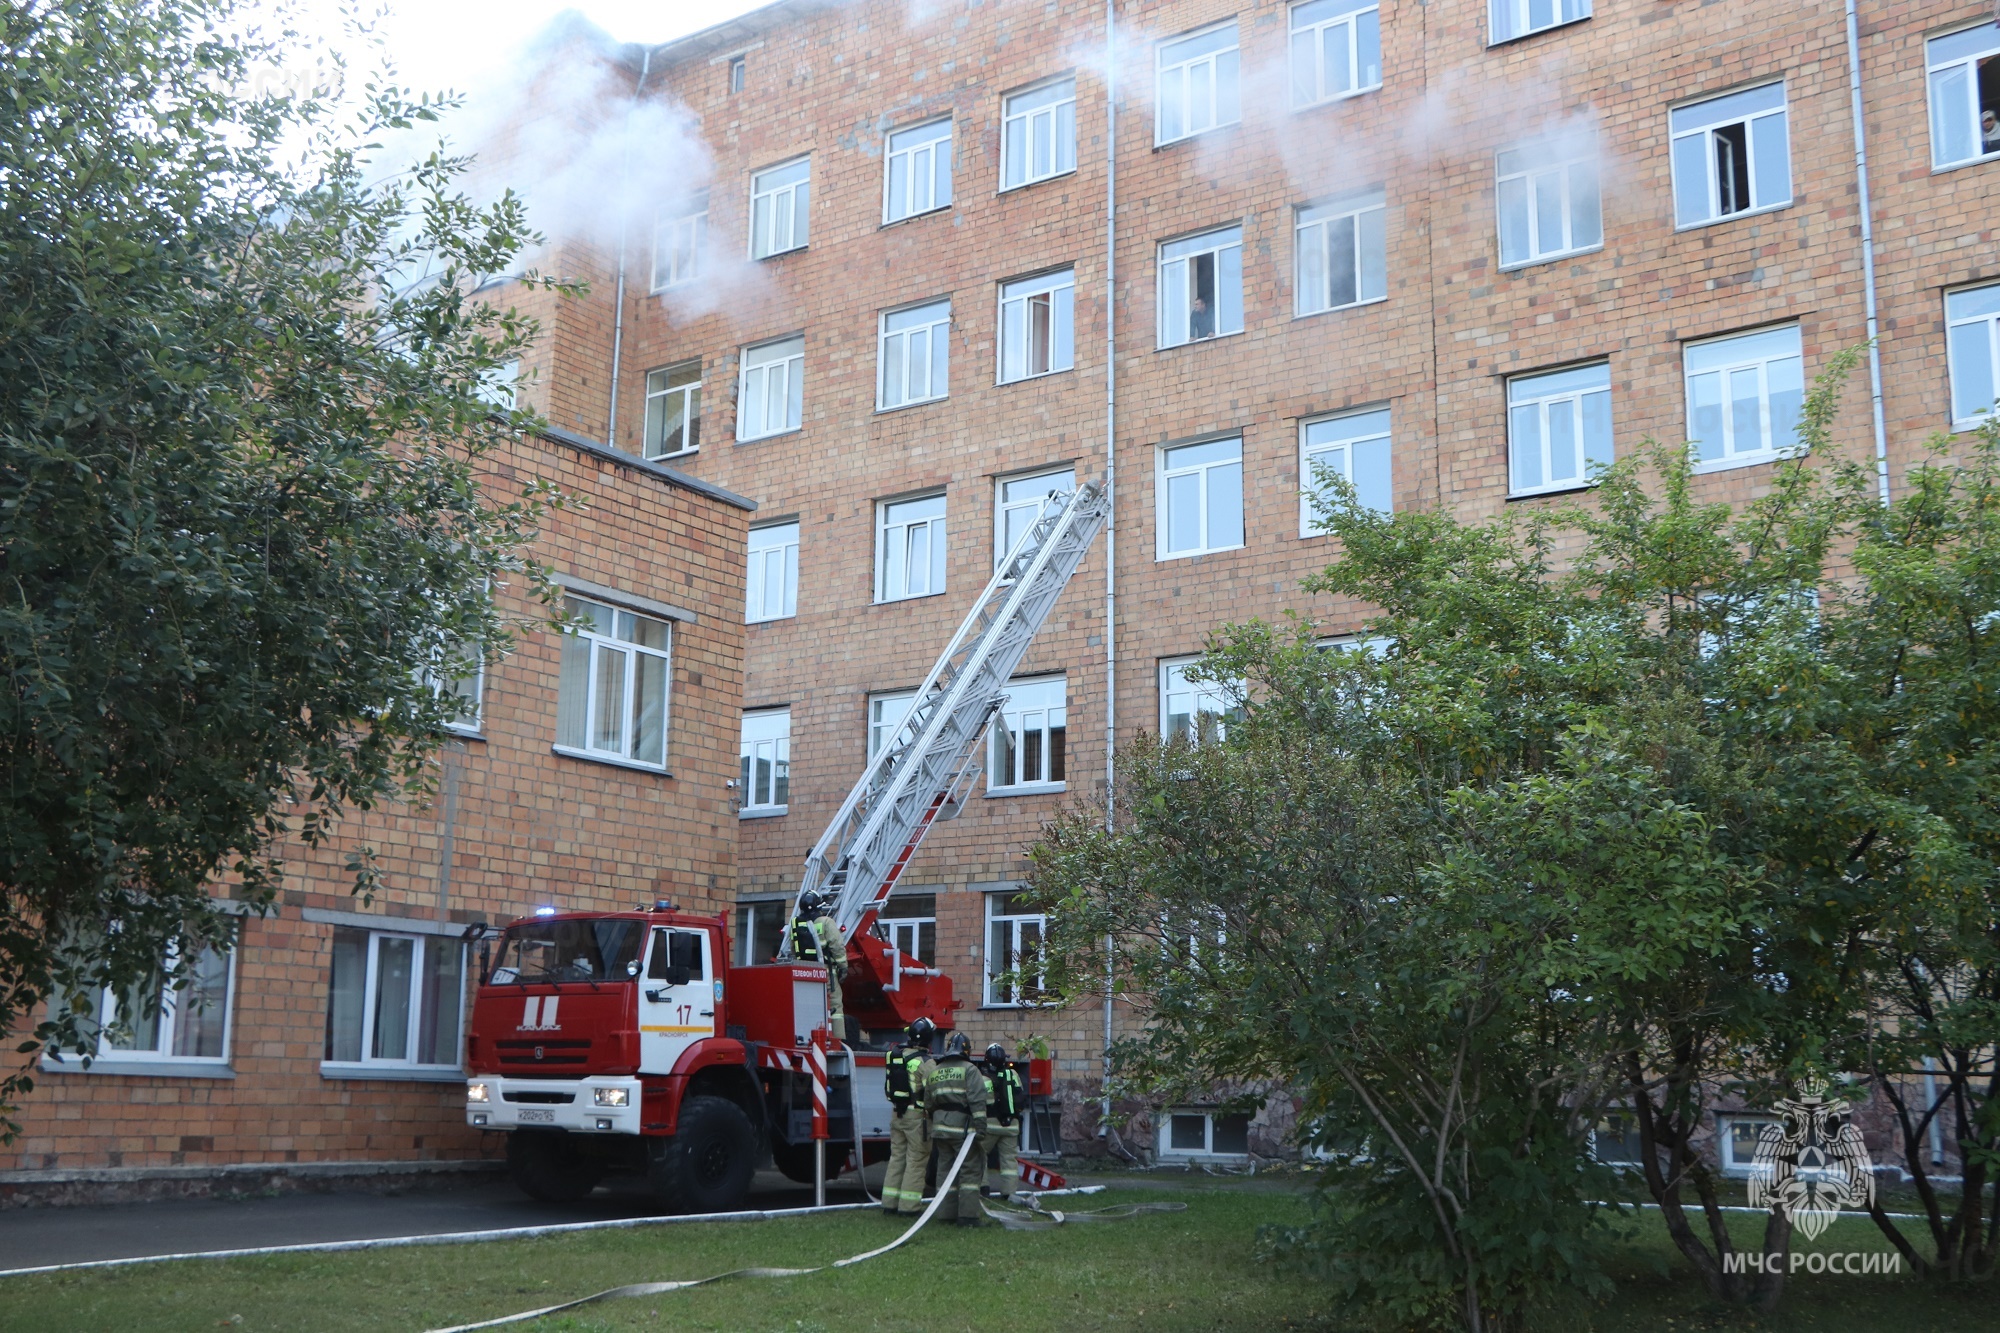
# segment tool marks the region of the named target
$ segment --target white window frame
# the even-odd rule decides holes
[[[876,510],[876,604],[882,604],[945,593],[948,568],[946,491],[934,491],[877,502]],[[936,586],[913,592],[908,555],[917,527],[923,527],[928,548],[926,568],[935,578]],[[935,499],[941,503],[938,514],[896,521],[892,512],[902,506]],[[890,552],[895,542],[903,547],[903,580],[900,588],[892,588]]]
[[[485,664],[482,660],[469,674],[442,681],[430,678],[439,693],[459,698],[462,706],[459,711],[445,723],[446,729],[458,735],[477,737],[483,734],[483,688]]]
[[[1230,713],[1242,710],[1246,694],[1245,684],[1239,678],[1221,682],[1196,682],[1185,679],[1185,670],[1202,660],[1199,654],[1159,660],[1157,680],[1159,692],[1159,736],[1170,741],[1169,722],[1174,698],[1183,694],[1189,698],[1190,738],[1199,739],[1199,719],[1206,716],[1216,718],[1215,732],[1217,739],[1226,739]]]
[[[1676,231],[1691,230],[1790,207],[1795,196],[1789,137],[1789,100],[1786,79],[1780,78],[1687,102],[1669,109],[1670,167],[1673,179],[1673,194]],[[1726,213],[1721,211],[1716,151],[1717,132],[1736,125],[1744,125],[1747,160],[1745,170],[1751,197],[1750,206]],[[1762,154],[1758,146],[1758,122],[1777,117],[1785,161],[1786,191],[1783,199],[1764,200],[1759,197],[1758,166]],[[1674,122],[1685,114],[1727,100],[1750,97],[1770,89],[1777,89],[1777,104],[1696,124],[1676,130]],[[1699,218],[1682,219],[1683,175],[1692,164],[1684,160],[1683,146],[1698,137],[1702,162],[1704,211]]]
[[[562,636],[566,667],[572,642],[587,644],[588,654],[583,673],[584,697],[581,716],[582,746],[558,740],[551,748],[559,754],[664,774],[670,752],[674,623],[667,618],[631,611],[603,601],[569,592],[566,600],[598,607],[612,613],[614,628],[625,623],[619,616],[650,622],[664,626],[664,647],[655,647],[594,629],[569,629]],[[663,684],[660,699],[660,758],[656,761],[629,753],[639,741],[633,714],[641,674],[637,667],[641,658],[657,659]],[[604,701],[599,697],[599,680],[605,655],[614,652],[627,654],[621,697],[617,702],[625,750],[596,748],[594,742]],[[558,683],[558,738],[562,733],[562,715],[568,699]]]
[[[868,696],[867,714],[866,757],[871,763],[882,749],[892,744],[902,732],[908,720],[909,711],[916,701],[916,690],[874,692]]]
[[[767,439],[802,429],[804,339],[801,333],[745,346],[740,354],[735,437],[740,441]],[[761,402],[761,414],[767,428],[755,433],[746,433],[746,425],[750,418],[745,406],[753,401]],[[785,415],[777,428],[768,428],[774,381],[778,384]],[[772,355],[784,348],[783,355]]]
[[[1156,559],[1162,561],[1244,548],[1247,544],[1242,437],[1227,436],[1213,439],[1159,446],[1156,451]],[[1176,481],[1191,476],[1196,478],[1200,500],[1200,543],[1194,547],[1171,548],[1170,515],[1171,492]],[[1217,544],[1212,540],[1216,526],[1212,493],[1215,473],[1234,467],[1237,475],[1237,541]],[[1173,455],[1226,443],[1236,444],[1236,458],[1174,464]]]
[[[789,753],[791,714],[790,706],[744,710],[739,733],[739,819],[776,817],[788,813],[789,787]],[[769,763],[770,780],[767,786],[759,783],[757,766],[760,762]],[[781,801],[776,798],[782,781],[787,798]]]
[[[887,225],[950,208],[953,201],[953,148],[955,133],[952,117],[946,116],[891,131],[885,139],[882,225]],[[904,169],[900,193],[897,189],[896,169],[899,160]]]
[[[1302,23],[1302,13],[1320,0],[1303,0],[1288,7],[1289,65],[1293,108],[1304,109],[1376,91],[1382,87],[1382,66],[1380,32],[1380,0],[1347,0],[1348,8]],[[1325,41],[1331,29],[1346,26],[1345,48],[1349,86],[1329,91]],[[1362,38],[1372,31],[1375,62],[1370,80]],[[1302,78],[1301,64],[1309,62],[1310,80]]]
[[[1017,383],[1074,369],[1074,268],[1063,269],[1000,283],[998,291],[999,311],[996,344],[996,384]],[[1038,370],[1032,366],[1034,348],[1033,327],[1037,308],[1047,312],[1046,365]],[[1020,372],[1009,374],[1010,363]]]
[[[1594,362],[1509,376],[1507,380],[1508,410],[1508,467],[1509,495],[1516,497],[1581,489],[1591,485],[1590,470],[1592,463],[1610,463],[1615,455],[1609,360]],[[1536,412],[1541,483],[1528,486],[1517,485],[1516,457],[1522,443],[1516,433],[1517,413],[1525,409]],[[1576,476],[1559,480],[1552,477],[1550,420],[1557,412],[1566,413],[1575,432],[1579,471]],[[1602,394],[1606,436],[1603,456],[1594,456],[1586,432],[1589,417],[1584,400],[1594,394]],[[1537,390],[1536,385],[1592,369],[1603,371],[1603,386]]]
[[[1173,347],[1208,342],[1243,332],[1242,258],[1242,225],[1231,224],[1162,242],[1156,251],[1158,348],[1162,350]],[[1191,331],[1193,293],[1186,294],[1187,325],[1169,331],[1169,310],[1175,308],[1168,294],[1175,289],[1187,292],[1192,263],[1205,256],[1211,257],[1215,302],[1211,313],[1211,333],[1197,337]],[[1232,269],[1237,283],[1233,306],[1235,320],[1233,327],[1225,323],[1224,271]]]
[[[1017,514],[1025,516],[1020,540],[1049,507],[1051,494],[1074,490],[1076,485],[1076,468],[1072,465],[995,478],[994,568],[999,569],[1010,553],[1008,538],[1009,520]],[[1028,494],[1009,500],[1009,489],[1019,486],[1033,486]]]
[[[1947,291],[1944,297],[1947,335],[1948,389],[1953,430],[1977,430],[1992,418],[1997,410],[1991,402],[1967,416],[1960,416],[1958,405],[1961,357],[1953,335],[1955,330],[1984,324],[1986,332],[1987,381],[2000,394],[2000,303],[1991,312],[1953,318],[1952,300],[1979,292],[1990,292],[2000,299],[2000,283],[1987,282]]]
[[[909,958],[924,966],[935,966],[937,962],[937,925],[936,902],[938,890],[912,890],[895,892],[885,901],[877,916],[876,927],[878,935]],[[891,915],[887,911],[893,906],[912,903],[925,897],[930,900],[930,915]],[[923,948],[924,927],[930,927],[931,947],[927,950]]]
[[[1551,153],[1547,144],[1519,144],[1499,151],[1495,156],[1496,245],[1502,271],[1511,271],[1603,249],[1602,185],[1594,159],[1577,153]],[[1506,252],[1508,196],[1512,190],[1520,190],[1526,221],[1527,250],[1523,256],[1509,259]],[[1563,246],[1546,250],[1540,248],[1542,233],[1543,182],[1553,175]],[[1587,188],[1595,216],[1595,239],[1578,240],[1580,228],[1579,195]]]
[[[1046,939],[1047,918],[1045,913],[1000,910],[1019,895],[1019,890],[986,893],[982,977],[982,1008],[1008,1008],[1015,1009],[1041,1007],[1045,1002],[1039,998],[1046,991],[1046,973],[1038,971],[1031,984],[1018,988],[1026,994],[1013,994],[999,981],[1010,969],[998,967],[1002,954],[994,949],[996,926],[1007,932],[1007,955],[1018,959],[1024,951],[1023,938],[1032,927],[1036,948]]]
[[[473,391],[476,398],[503,412],[512,410],[519,401],[520,359],[514,358],[480,373],[478,387]]]
[[[98,1037],[87,1068],[77,1052],[62,1053],[45,1048],[39,1060],[44,1071],[105,1074],[153,1074],[171,1076],[232,1076],[233,1025],[238,983],[236,964],[241,945],[220,955],[224,961],[223,1029],[219,1056],[175,1055],[177,992],[167,986],[165,972],[173,966],[177,951],[170,947],[159,983],[162,992],[154,1043],[146,1051],[112,1046],[110,1030],[118,1023],[118,994],[109,987],[95,992],[93,1015],[82,1023],[85,1031],[95,1029]]]
[[[761,260],[807,248],[809,242],[810,154],[777,163],[753,173],[751,183],[750,258]],[[773,179],[802,168],[795,178]]]
[[[1386,450],[1389,481],[1387,504],[1375,506],[1382,513],[1394,512],[1393,468],[1394,457],[1392,408],[1380,404],[1303,419],[1299,423],[1300,497],[1300,538],[1323,536],[1329,531],[1316,521],[1313,502],[1317,487],[1316,464],[1324,464],[1354,485],[1354,463],[1356,450]],[[1350,433],[1337,433],[1316,443],[1312,437],[1316,431],[1329,426],[1340,432],[1344,423],[1352,423]],[[1359,498],[1366,504],[1371,497],[1362,494]]]
[[[699,448],[701,391],[703,386],[702,362],[697,358],[655,368],[646,372],[642,440],[642,456],[651,462],[695,454]],[[664,428],[659,439],[654,438],[655,401],[662,402],[662,419],[676,396],[680,399],[681,416],[680,447],[671,450],[660,447],[664,442]],[[692,382],[669,386],[667,382],[677,372],[682,372],[691,367],[695,370]],[[659,386],[655,386],[655,377],[659,377]]]
[[[774,898],[739,900],[736,905],[735,924],[736,935],[734,951],[738,966],[749,966],[772,962],[772,957],[753,957],[759,920],[769,920],[775,924],[773,957],[782,944],[784,931],[792,906],[790,898]]]
[[[1688,370],[1688,357],[1699,348],[1712,347],[1739,339],[1750,339],[1789,329],[1800,341],[1799,357],[1802,404],[1805,379],[1802,338],[1798,324],[1782,324],[1688,342],[1683,348],[1683,375],[1687,429],[1697,474],[1763,463],[1795,454],[1797,444],[1778,442],[1771,414],[1770,366],[1792,358],[1788,355],[1748,357],[1698,372]],[[1731,373],[1755,367],[1759,376],[1760,440],[1770,440],[1769,446],[1753,451],[1737,451],[1733,446],[1733,414],[1729,410],[1728,384]],[[1702,460],[1699,451],[1699,441],[1695,434],[1696,412],[1693,382],[1697,374],[1720,374],[1723,388],[1722,413],[1725,425],[1724,453],[1717,459]]]
[[[1212,1108],[1190,1107],[1172,1107],[1161,1110],[1158,1131],[1158,1159],[1164,1161],[1243,1161],[1249,1159],[1248,1132],[1255,1115],[1238,1112],[1245,1122],[1245,1149],[1241,1153],[1220,1151],[1214,1148],[1216,1119],[1221,1113]],[[1198,1117],[1203,1120],[1203,1147],[1198,1150],[1172,1147],[1172,1128],[1175,1117]]]
[[[748,535],[748,570],[746,578],[746,624],[755,624],[796,617],[801,521],[794,519],[751,526]]]
[[[1156,84],[1155,146],[1164,146],[1240,122],[1240,38],[1235,17],[1160,41],[1156,47]],[[1234,38],[1229,44],[1169,62],[1170,51],[1226,31]],[[1168,133],[1168,106],[1178,106],[1181,132]],[[1206,68],[1206,106],[1196,87],[1197,71]]]
[[[708,211],[708,195],[704,190],[693,200],[691,209],[677,214],[659,213],[655,221],[650,291],[655,294],[696,281],[700,274],[700,258],[706,243]]]
[[[1489,46],[1498,45],[1587,20],[1592,16],[1592,0],[1489,0]],[[1551,12],[1548,21],[1536,24],[1534,10],[1545,4]],[[1520,26],[1510,31],[1502,29],[1502,12],[1511,15]]]
[[[1062,750],[1062,765],[1066,775],[1067,739],[1067,676],[1057,675],[1010,680],[1001,710],[995,714],[989,733],[986,794],[990,796],[1017,796],[1066,791],[1066,777],[1026,775],[1021,771],[1027,759],[1023,733],[1034,732],[1041,736],[1042,773],[1052,775],[1058,763],[1057,750]],[[1035,696],[1050,691],[1051,686],[1060,702],[1036,701]],[[1012,762],[1002,748],[1003,733],[1011,738]],[[1064,734],[1062,744],[1055,742],[1058,729]],[[1012,771],[1002,773],[1003,764]]]
[[[944,399],[948,396],[951,305],[949,298],[883,311],[878,318],[878,378],[876,411],[891,411]],[[909,392],[919,370],[925,387],[922,393]],[[892,398],[892,371],[901,395]],[[893,330],[891,324],[906,321]]]
[[[1749,1161],[1738,1160],[1734,1150],[1734,1130],[1739,1125],[1769,1126],[1779,1124],[1779,1117],[1768,1113],[1744,1112],[1740,1113],[1723,1113],[1717,1115],[1717,1160],[1720,1168],[1725,1175],[1741,1177],[1755,1175],[1757,1170],[1754,1157]]]
[[[455,1081],[463,1076],[463,1048],[471,996],[469,947],[461,938],[424,932],[353,928],[367,937],[361,989],[359,1060],[337,1060],[323,1056],[319,1067],[323,1077],[384,1077],[433,1075],[439,1081]],[[416,1057],[428,1016],[423,1005],[424,979],[432,951],[457,949],[459,957],[459,990],[456,1027],[451,1048],[455,1057],[449,1061],[419,1062]],[[399,1059],[371,1055],[379,1002],[380,954],[384,941],[412,943],[409,1009],[404,1040],[409,1057]],[[332,1003],[331,961],[329,957],[329,1007]],[[328,1015],[329,1037],[332,1018]]]
[[[1300,318],[1387,301],[1386,193],[1375,189],[1294,210],[1295,283],[1295,317]],[[1352,274],[1355,300],[1333,304],[1329,287],[1337,263],[1347,265]],[[1334,255],[1337,224],[1348,221],[1350,240],[1343,255]],[[1372,246],[1379,256],[1376,268],[1371,272],[1369,251]],[[1371,279],[1380,284],[1371,288]]]
[[[1076,172],[1076,133],[1075,129],[1076,83],[1074,76],[1061,76],[1003,96],[1003,120],[1001,193]],[[1038,173],[1034,169],[1037,137],[1045,128],[1047,136],[1049,169]],[[1022,167],[1017,180],[1014,170],[1017,154]]]
[[[2000,143],[1991,149],[1982,148],[1978,79],[1980,62],[2000,58],[2000,22],[1990,20],[1934,36],[1926,40],[1926,82],[1933,171],[1951,170],[2000,157]],[[1957,74],[1965,96],[1963,111],[1970,116],[1969,127],[1962,121],[1959,127],[1973,153],[1945,159],[1946,119],[1953,110],[1943,105],[1940,91],[1941,83]],[[1955,53],[1940,59],[1932,54],[1940,45]],[[1984,45],[1977,42],[1975,35],[1983,32],[1988,36]]]

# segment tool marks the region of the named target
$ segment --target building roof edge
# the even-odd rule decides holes
[[[750,512],[758,508],[758,502],[678,470],[638,457],[582,435],[553,425],[535,427],[535,433],[553,442],[564,444],[609,462],[644,473],[669,484],[701,494]]]
[[[848,0],[774,0],[754,10],[653,47],[652,54],[656,62],[676,62],[714,54],[768,31],[784,22],[843,5]]]

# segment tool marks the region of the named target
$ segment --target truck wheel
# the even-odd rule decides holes
[[[603,1173],[602,1165],[581,1155],[565,1134],[517,1131],[508,1135],[507,1164],[511,1178],[519,1189],[533,1199],[546,1203],[573,1203],[589,1195],[599,1182]]]
[[[653,1192],[664,1206],[674,1212],[712,1212],[739,1209],[747,1199],[757,1153],[756,1135],[748,1116],[734,1103],[718,1096],[694,1096],[683,1101],[676,1135],[669,1139],[651,1141],[649,1172]]]

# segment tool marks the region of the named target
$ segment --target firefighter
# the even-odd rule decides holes
[[[827,995],[828,1027],[838,1039],[845,1040],[843,996],[843,983],[848,971],[845,945],[838,926],[831,914],[831,902],[826,895],[814,891],[801,897],[798,914],[791,925],[793,955],[801,961],[823,963],[827,968]]]
[[[905,1043],[891,1051],[885,1063],[885,1086],[892,1109],[890,1156],[882,1185],[883,1212],[892,1216],[917,1214],[921,1209],[930,1149],[927,1116],[926,1096],[934,1065],[929,1052],[936,1027],[928,1017],[920,1017],[909,1026]]]
[[[1000,1198],[1009,1198],[1018,1187],[1021,1121],[1026,1105],[1025,1090],[1018,1070],[1008,1061],[1004,1047],[996,1042],[986,1049],[984,1065],[991,1087],[987,1129],[976,1150],[983,1172],[990,1155],[998,1149],[997,1168],[1000,1174],[1000,1187],[991,1193]]]
[[[983,1160],[968,1154],[954,1179],[943,1178],[968,1135],[975,1139],[985,1132],[989,1090],[987,1079],[970,1055],[969,1041],[963,1032],[953,1031],[947,1039],[944,1055],[930,1075],[927,1093],[932,1145],[939,1164],[938,1192],[941,1200],[937,1214],[940,1220],[955,1220],[959,1226],[974,1227],[981,1225],[980,1187],[984,1174]]]

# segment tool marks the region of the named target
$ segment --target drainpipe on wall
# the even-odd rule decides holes
[[[1864,287],[1874,441],[1880,501],[1886,506],[1890,501],[1890,477],[1887,452],[1880,353],[1876,275],[1872,223],[1872,207],[1867,168],[1861,64],[1856,0],[1846,0],[1846,39],[1849,68]],[[2000,13],[2000,0],[1996,0],[1996,13]]]
[[[1107,157],[1105,268],[1105,490],[1107,498],[1106,545],[1106,587],[1103,634],[1105,650],[1105,754],[1107,830],[1115,824],[1116,800],[1116,571],[1116,407],[1115,378],[1116,244],[1117,102],[1115,20],[1115,0],[1105,0]],[[1114,1035],[1114,937],[1105,936],[1105,993],[1103,1003],[1103,1088],[1098,1136],[1106,1139],[1110,1129],[1112,1054]]]
[[[611,448],[617,449],[618,395],[622,354],[622,329],[625,304],[627,229],[629,218],[629,203],[620,209],[615,293],[614,333],[609,382],[609,397],[606,442]],[[651,51],[649,46],[643,54],[641,71],[636,82],[631,106],[628,110],[625,175],[628,188],[631,180],[629,126],[632,110],[638,105],[649,70]]]

